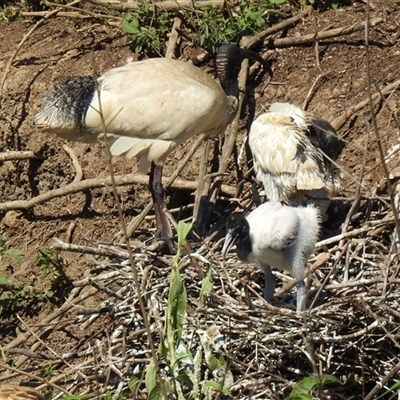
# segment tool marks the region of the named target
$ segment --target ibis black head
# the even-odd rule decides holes
[[[314,146],[318,147],[329,157],[334,160],[336,160],[341,152],[343,148],[343,143],[337,136],[335,130],[330,123],[324,120],[316,119],[312,119],[309,131],[311,141]]]
[[[250,227],[248,222],[245,217],[241,214],[237,213],[233,213],[228,218],[226,226],[227,230],[223,247],[222,252],[223,259],[225,258],[230,249],[234,244],[238,245],[245,242],[250,241],[249,234]]]
[[[272,77],[272,71],[268,62],[262,58],[259,54],[247,49],[243,49],[233,44],[223,44],[217,49],[216,60],[216,70],[222,86],[226,93],[233,96],[238,97],[237,79],[240,70],[241,62],[246,58],[260,62]]]

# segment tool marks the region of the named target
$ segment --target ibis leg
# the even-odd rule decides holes
[[[151,192],[154,205],[155,216],[156,222],[156,237],[165,241],[171,251],[173,248],[173,235],[171,227],[167,218],[164,212],[165,205],[164,200],[164,189],[162,185],[162,177],[163,165],[159,166],[151,163],[150,179],[149,180],[150,192]]]

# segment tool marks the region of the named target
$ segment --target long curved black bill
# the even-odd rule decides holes
[[[267,71],[271,78],[273,77],[273,72],[270,65],[268,61],[264,60],[259,54],[248,49],[246,49],[240,48],[240,53],[243,58],[247,58],[256,61],[257,61],[264,66],[262,67]]]

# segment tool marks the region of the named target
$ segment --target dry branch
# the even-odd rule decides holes
[[[4,152],[0,153],[0,162],[17,160],[32,159],[41,159],[44,158],[37,155],[35,155],[35,153],[31,151],[6,151],[8,152]]]
[[[278,48],[284,48],[293,46],[310,45],[314,44],[316,40],[320,41],[330,39],[337,37],[351,34],[365,29],[366,23],[364,22],[358,22],[349,26],[325,31],[319,31],[317,35],[314,33],[298,37],[290,37],[278,39],[268,39],[267,44],[269,49]],[[375,26],[382,22],[383,22],[383,18],[377,18],[371,19],[370,24],[371,27]]]
[[[78,193],[86,190],[105,187],[109,187],[111,184],[110,176],[105,178],[94,178],[72,183],[62,188],[52,190],[28,200],[20,200],[0,203],[0,212],[3,211],[31,209],[36,206],[44,203],[56,198]],[[122,176],[115,176],[116,186],[134,185],[132,184],[148,185],[148,178],[146,175],[136,174],[130,174]],[[197,182],[193,181],[188,181],[181,179],[175,179],[173,183],[170,185],[173,189],[195,191],[197,188]],[[220,190],[225,194],[233,197],[236,189],[224,184]],[[165,176],[164,180],[168,182],[171,179]]]
[[[285,20],[259,33],[253,37],[249,39],[246,44],[245,48],[252,48],[256,44],[261,41],[270,36],[286,29],[293,26],[303,18],[310,14],[313,8],[309,5],[305,10],[293,17]]]
[[[351,107],[347,108],[345,113],[340,117],[336,119],[332,122],[332,126],[337,130],[338,130],[358,111],[365,107],[370,103],[368,98]],[[397,90],[400,85],[400,78],[394,82],[381,89],[381,91],[373,94],[371,99],[374,101],[381,97],[381,95],[387,96],[393,91]]]
[[[168,11],[168,10],[191,9],[198,9],[207,6],[211,6],[217,8],[221,8],[225,5],[225,0],[202,0],[198,1],[184,0],[177,0],[173,1],[151,2],[153,7]],[[139,8],[139,1],[133,1],[125,2],[117,0],[91,0],[89,1],[95,4],[99,4],[104,6],[108,6],[110,5],[117,10],[121,11],[136,10]]]

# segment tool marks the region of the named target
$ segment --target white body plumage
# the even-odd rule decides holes
[[[304,280],[305,266],[314,249],[318,238],[320,217],[316,208],[312,206],[304,207],[292,207],[283,205],[279,202],[267,202],[260,205],[245,218],[240,214],[235,213],[230,216],[227,223],[227,233],[222,253],[224,257],[235,242],[238,258],[245,263],[256,263],[265,274],[265,283],[264,296],[267,301],[271,301],[275,288],[275,279],[270,268],[289,271],[298,282],[297,301],[297,311],[304,311],[306,301],[306,290]]]
[[[191,137],[201,133],[213,135],[223,132],[233,117],[231,103],[236,98],[229,98],[219,84],[211,77],[200,69],[182,61],[158,58],[128,64],[105,72],[97,81],[98,95],[94,83],[92,87],[93,92],[84,116],[81,129],[77,126],[75,116],[60,105],[60,94],[50,90],[46,95],[44,103],[35,120],[37,127],[41,130],[51,132],[68,140],[86,143],[95,143],[103,138],[105,130],[107,133],[107,141],[112,155],[125,155],[130,158],[137,156],[140,160],[140,168],[144,173],[152,162],[160,166],[171,151]],[[100,109],[104,119],[105,127],[103,127]],[[74,93],[62,94],[71,98]]]
[[[280,201],[291,204],[298,205],[315,204],[323,216],[325,212],[330,198],[340,189],[340,175],[337,169],[323,153],[329,151],[329,155],[335,160],[340,150],[334,129],[327,122],[321,121],[330,127],[329,131],[323,129],[316,125],[310,115],[296,106],[288,103],[273,103],[268,112],[260,115],[252,124],[249,136],[249,144],[253,157],[253,161],[257,179],[262,182],[268,199],[272,201]],[[313,141],[312,135],[317,136],[315,142],[326,142],[326,148],[319,147]]]

